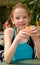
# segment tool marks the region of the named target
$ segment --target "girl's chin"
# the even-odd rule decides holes
[[[25,28],[26,27],[20,27],[19,29],[21,30]]]

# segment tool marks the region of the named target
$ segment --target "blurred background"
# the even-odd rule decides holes
[[[12,8],[16,3],[21,1],[24,5],[25,3],[25,6],[28,6],[31,11],[32,17],[30,23],[30,24],[35,25],[36,25],[36,24],[40,26],[39,21],[40,23],[40,0],[0,0],[0,31],[3,31],[3,25],[5,22],[9,17],[10,11],[11,13]],[[10,22],[11,24],[11,21]]]

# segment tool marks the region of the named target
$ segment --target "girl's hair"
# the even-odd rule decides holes
[[[30,17],[31,17],[30,11],[28,7],[27,8],[24,4],[20,3],[17,3],[13,8],[11,12],[11,18],[13,18],[13,13],[16,8],[25,8],[23,9],[27,10],[29,18]]]

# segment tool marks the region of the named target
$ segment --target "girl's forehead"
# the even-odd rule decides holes
[[[23,13],[28,14],[27,10],[24,8],[16,8],[13,12],[13,14],[20,13],[20,14]]]

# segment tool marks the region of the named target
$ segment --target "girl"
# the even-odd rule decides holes
[[[15,24],[15,25],[14,29],[10,28],[6,29],[4,32],[4,38],[5,42],[4,51],[4,60],[8,63],[12,62],[16,60],[28,59],[32,59],[33,55],[33,50],[31,44],[33,44],[33,43],[29,44],[28,42],[30,35],[30,31],[32,33],[31,36],[32,40],[33,39],[35,47],[37,52],[37,57],[40,58],[40,53],[38,53],[40,50],[40,46],[38,38],[38,32],[35,26],[30,26],[30,30],[29,32],[27,28],[30,22],[30,17],[31,19],[30,15],[31,17],[29,9],[22,4],[23,3],[18,3],[13,9],[11,15],[11,19],[13,24]]]

